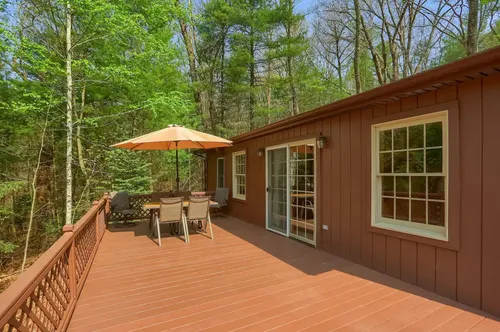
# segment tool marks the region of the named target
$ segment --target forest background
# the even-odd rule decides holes
[[[174,154],[162,152],[130,152],[110,148],[110,144],[162,128],[174,123],[225,137],[232,136],[458,59],[500,44],[500,0],[165,0],[0,0],[0,290],[4,288],[31,262],[60,236],[62,224],[75,222],[104,192],[125,190],[131,194],[172,190],[175,185]],[[181,190],[203,190],[203,154],[180,151]]]

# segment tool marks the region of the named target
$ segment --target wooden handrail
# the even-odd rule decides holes
[[[106,227],[106,217],[109,212],[109,202],[107,194],[101,200],[95,202],[90,210],[74,225],[67,225],[63,228],[64,234],[27,270],[8,288],[0,296],[0,331],[16,330],[29,331],[66,331],[77,301],[91,266]]]

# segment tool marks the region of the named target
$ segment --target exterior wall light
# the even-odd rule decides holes
[[[259,148],[258,151],[258,156],[261,157],[264,155],[264,149],[263,148]]]
[[[323,149],[326,143],[327,138],[323,136],[321,132],[320,134],[320,137],[318,137],[316,142],[319,149]]]

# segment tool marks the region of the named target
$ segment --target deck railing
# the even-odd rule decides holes
[[[109,202],[106,195],[100,200],[95,202],[90,210],[75,225],[67,225],[63,228],[64,234],[27,270],[7,289],[0,296],[0,331],[65,331],[68,326],[78,298],[82,290],[100,242],[106,228],[106,217],[109,212]]]

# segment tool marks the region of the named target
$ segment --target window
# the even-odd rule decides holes
[[[246,200],[246,156],[245,151],[241,151],[233,153],[233,197],[239,199]]]
[[[221,158],[217,158],[217,188],[224,188],[225,183],[224,179],[225,173],[224,165],[225,166],[224,158],[223,157]]]
[[[448,240],[448,204],[447,200],[448,178],[448,154],[447,111],[387,123],[377,124],[372,127],[373,140],[372,155],[373,160],[372,169],[372,192],[373,207],[372,226],[443,240]]]

